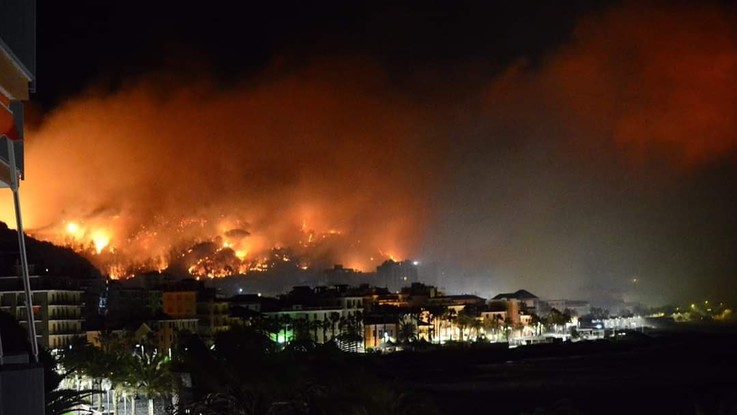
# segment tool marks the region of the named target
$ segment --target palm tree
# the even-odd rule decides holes
[[[540,317],[540,316],[535,313],[531,313],[531,325],[533,326],[534,330],[534,334],[539,336],[541,333],[541,326],[543,326],[543,321]]]
[[[283,343],[285,344],[289,342],[288,335],[288,331],[289,327],[292,322],[292,318],[287,314],[286,314],[279,317],[279,321],[284,334],[283,339]]]
[[[332,322],[331,329],[331,337],[333,340],[336,336],[335,331],[336,325],[340,322],[341,318],[340,314],[337,312],[331,312],[329,316],[330,320],[331,324]]]
[[[356,323],[358,326],[362,326],[363,324],[363,322],[364,316],[362,311],[356,311],[353,315],[354,318]]]
[[[452,342],[453,338],[453,326],[454,326],[457,319],[458,314],[456,310],[452,308],[448,308],[444,314],[445,321],[446,320],[449,324],[450,328],[450,339]]]
[[[338,322],[339,335],[345,332],[350,323],[350,317],[341,316]]]
[[[131,331],[121,335],[108,331],[103,331],[98,338],[101,347],[93,353],[94,358],[92,358],[93,368],[87,367],[92,375],[100,377],[100,385],[102,385],[102,380],[107,379],[110,383],[112,394],[112,399],[113,413],[117,414],[120,395],[123,391],[130,388],[129,381],[131,368],[133,361],[133,356],[131,352],[133,339]]]
[[[313,340],[316,345],[318,342],[318,331],[322,326],[322,322],[318,320],[311,320],[313,321],[309,321],[309,327],[311,331],[312,329],[313,335]]]
[[[98,395],[97,400],[99,406],[102,406],[101,386],[102,380],[109,377],[110,373],[114,370],[112,355],[99,348],[93,346],[87,343],[78,343],[73,345],[70,349],[64,351],[60,359],[61,365],[67,373],[78,373],[82,381],[88,381],[90,384],[90,392],[89,396],[92,404],[94,405],[95,395]]]
[[[439,328],[440,319],[444,313],[445,307],[441,306],[429,306],[427,309],[429,315],[430,321],[433,325],[431,334],[430,341],[433,342],[435,337],[439,337],[440,327]]]
[[[327,343],[327,330],[332,327],[333,327],[333,323],[329,320],[325,319],[321,321],[323,338],[323,343]]]
[[[474,340],[478,341],[480,329],[481,329],[483,325],[481,320],[477,318],[475,318],[470,322],[469,327],[475,332],[475,336]]]
[[[293,340],[310,341],[310,332],[311,326],[309,321],[305,318],[298,318],[294,319],[293,326]]]
[[[45,415],[63,415],[82,410],[81,409],[81,405],[97,391],[91,390],[85,390],[79,391],[72,389],[56,389],[46,393],[46,400]]]
[[[550,327],[552,326],[557,333],[559,326],[564,326],[571,321],[571,315],[568,313],[561,313],[558,309],[552,308],[547,319],[548,326]]]
[[[503,333],[506,341],[509,341],[511,335],[512,329],[511,325],[513,324],[512,320],[508,315],[504,320],[504,331]]]
[[[459,328],[460,335],[459,339],[462,343],[465,329],[471,326],[475,320],[476,320],[474,316],[464,309],[457,315],[456,321]]]
[[[360,345],[363,341],[363,333],[361,333],[361,326],[357,315],[353,314],[346,317],[341,317],[339,324],[341,331],[337,338],[345,348],[353,352],[358,352]]]
[[[398,329],[397,337],[400,342],[407,343],[413,342],[417,337],[416,333],[417,331],[417,326],[410,321],[401,321],[399,327],[399,331]]]
[[[60,387],[65,378],[69,377],[72,372],[57,372],[58,362],[46,349],[41,349],[39,356],[40,361],[43,365],[44,371],[43,375],[44,385],[45,411],[46,415],[61,415],[80,410],[82,405],[87,402],[96,391],[91,389],[69,389]],[[75,373],[75,378],[79,375]]]
[[[154,415],[154,399],[158,397],[162,397],[171,393],[173,389],[173,380],[169,368],[169,360],[165,355],[160,353],[157,350],[147,353],[143,350],[139,353],[135,353],[130,373],[130,383],[139,391],[148,398],[148,409],[149,415]]]
[[[362,311],[356,311],[353,315],[353,325],[351,329],[353,333],[355,333],[362,343],[364,339],[364,326],[363,322],[364,318]]]
[[[111,356],[110,368],[112,369],[108,375],[108,378],[111,383],[112,399],[113,413],[118,414],[118,401],[125,391],[130,389],[130,374],[133,364],[133,355],[129,353],[120,353],[115,355]]]

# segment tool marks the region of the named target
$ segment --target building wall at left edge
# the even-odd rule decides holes
[[[29,99],[30,93],[34,91],[36,67],[36,0],[0,0],[0,110],[10,114],[17,134],[13,143],[17,166],[23,176],[23,102]],[[0,360],[0,415],[22,414],[35,415],[44,415],[45,409],[43,367],[40,363],[33,363],[27,354],[20,355],[4,355]],[[9,159],[7,137],[1,137],[0,142],[0,180],[6,184],[9,177]]]
[[[16,164],[21,177],[25,176],[24,165],[23,116],[23,102],[28,100],[31,92],[35,92],[36,76],[36,0],[0,0],[0,112],[0,116],[12,116],[18,135],[14,145]],[[0,141],[0,185],[6,185],[10,177],[8,169],[9,160],[7,138],[1,137]]]

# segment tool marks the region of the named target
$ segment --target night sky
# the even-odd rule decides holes
[[[204,2],[198,7],[184,7],[181,2],[64,1],[38,4],[38,78],[31,108],[27,153],[26,203],[31,227],[41,228],[75,214],[90,216],[109,211],[138,227],[152,217],[171,214],[204,199],[208,212],[244,210],[273,235],[285,235],[277,223],[297,220],[307,202],[316,221],[334,226],[444,273],[440,284],[452,291],[475,292],[483,296],[524,288],[544,297],[635,300],[651,304],[698,300],[737,300],[737,6],[732,2],[630,2],[565,1],[393,2]]]

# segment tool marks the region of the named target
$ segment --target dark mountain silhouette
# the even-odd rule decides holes
[[[58,246],[26,236],[26,244],[30,275],[56,275],[79,278],[101,277],[101,273],[87,260],[70,249]],[[8,228],[7,224],[0,222],[0,276],[19,275],[20,271],[20,261],[17,231]]]

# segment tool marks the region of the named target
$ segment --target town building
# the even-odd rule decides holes
[[[78,338],[86,337],[82,313],[84,305],[82,300],[83,292],[74,280],[58,276],[31,276],[31,283],[33,310],[36,329],[36,335],[39,345],[52,349],[64,347],[72,343]],[[27,320],[25,310],[25,296],[21,278],[16,276],[0,277],[0,310],[14,316],[22,326],[27,326]]]
[[[196,334],[198,330],[199,320],[194,316],[190,318],[185,317],[173,318],[166,316],[162,316],[157,318],[151,319],[146,322],[147,326],[151,329],[153,338],[155,339],[158,350],[167,352],[173,348],[181,333],[189,333]]]
[[[346,268],[341,264],[335,264],[333,268],[324,271],[321,283],[325,286],[346,285],[356,286],[367,282],[371,277],[370,275],[351,268]]]
[[[541,314],[547,314],[550,310],[555,309],[561,312],[565,312],[567,311],[576,316],[584,316],[590,314],[591,310],[590,303],[586,301],[560,299],[558,300],[546,300],[540,302],[540,308]]]
[[[213,290],[202,291],[197,293],[196,310],[198,321],[198,333],[207,341],[213,341],[216,334],[220,332],[227,331],[230,327],[230,303],[224,299],[217,298]]]
[[[286,328],[275,335],[277,343],[285,343],[294,340],[300,327],[308,333],[316,343],[321,344],[336,339],[343,333],[354,332],[360,336],[363,330],[364,297],[351,294],[347,286],[319,287],[298,286],[293,288],[291,292],[280,298],[279,309],[261,313]],[[363,343],[352,348],[363,350]]]
[[[497,295],[491,299],[491,302],[506,302],[515,301],[520,305],[520,309],[534,314],[538,308],[539,298],[525,289],[521,289],[513,293],[502,293]]]
[[[400,326],[400,318],[399,314],[380,313],[367,316],[364,320],[364,328],[363,332],[364,342],[364,346],[366,350],[377,350],[383,347],[392,346],[396,344]]]
[[[376,267],[376,285],[385,286],[390,292],[399,292],[403,287],[408,286],[419,281],[418,276],[418,265],[415,261],[406,260],[398,262],[390,259]]]
[[[173,318],[189,317],[193,317],[197,315],[197,291],[181,290],[183,291],[165,291],[161,293],[162,301],[162,309],[165,314]]]
[[[108,324],[117,325],[132,321],[142,321],[159,314],[162,310],[162,291],[155,289],[150,289],[125,285],[117,281],[112,281],[109,285],[106,298],[106,313]]]

